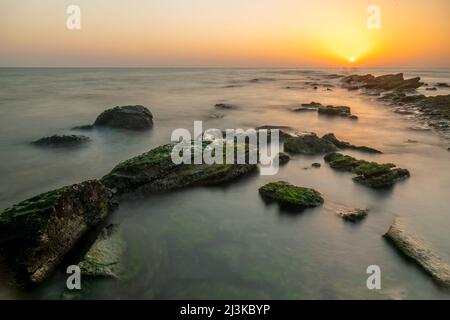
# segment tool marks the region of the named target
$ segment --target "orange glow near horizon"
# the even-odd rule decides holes
[[[250,66],[310,66],[317,67],[350,66],[423,66],[450,67],[450,0],[430,0],[400,1],[380,0],[375,1],[382,11],[381,30],[369,30],[366,25],[368,15],[366,11],[371,2],[356,0],[247,0],[210,1],[206,0],[158,0],[100,1],[78,0],[82,15],[82,30],[70,31],[65,28],[66,16],[65,10],[71,1],[62,1],[58,4],[36,0],[1,0],[0,9],[0,66]]]

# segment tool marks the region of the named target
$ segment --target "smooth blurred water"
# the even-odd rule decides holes
[[[338,80],[330,80],[323,76],[332,73],[372,73],[405,72],[405,76],[421,76],[426,83],[450,82],[450,70],[357,70],[195,69],[161,69],[0,69],[0,208],[5,208],[21,200],[51,189],[104,175],[117,163],[169,141],[172,130],[179,128],[193,129],[193,120],[203,120],[204,128],[249,128],[262,125],[284,125],[321,134],[334,132],[339,139],[380,149],[385,154],[373,155],[345,152],[360,158],[382,162],[392,162],[411,171],[411,178],[388,190],[374,190],[353,183],[351,174],[334,171],[324,164],[321,156],[310,157],[296,156],[274,176],[253,175],[223,187],[191,188],[122,203],[110,221],[121,223],[128,244],[127,259],[134,276],[122,282],[98,281],[90,298],[174,299],[179,298],[366,299],[450,298],[450,292],[439,289],[431,279],[414,265],[405,260],[381,237],[397,215],[407,228],[430,244],[436,252],[450,262],[450,205],[450,162],[449,141],[435,133],[409,130],[413,122],[370,97],[340,89],[336,85]],[[325,196],[325,206],[294,215],[280,211],[276,205],[265,205],[258,194],[258,188],[268,181],[285,180],[297,185],[315,188]],[[73,126],[92,123],[100,112],[109,107],[142,103],[154,113],[155,126],[151,131],[139,133],[104,129],[85,132],[70,131]],[[65,286],[64,265],[52,280],[36,290],[25,292],[12,288],[6,275],[0,272],[0,298],[59,298]],[[79,133],[91,136],[92,142],[85,146],[73,149],[39,149],[29,142],[56,133]],[[290,108],[312,101],[336,105],[349,105],[360,120],[319,117],[316,112],[294,113]],[[370,208],[369,216],[359,224],[346,223],[334,213],[338,208]],[[380,265],[382,273],[382,289],[371,291],[366,288],[366,268],[371,264]],[[214,104],[219,102],[233,103],[240,107],[235,110],[215,111]],[[304,85],[306,81],[333,84],[332,92]],[[420,89],[423,94],[449,94],[450,90],[444,88],[433,92]],[[313,162],[323,163],[322,168],[305,170]],[[225,116],[219,120],[210,116],[219,112]],[[408,138],[418,143],[407,143]]]

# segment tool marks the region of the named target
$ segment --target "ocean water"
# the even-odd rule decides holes
[[[263,125],[286,125],[302,131],[312,131],[321,135],[332,131],[339,139],[380,149],[385,153],[378,155],[344,152],[357,157],[380,162],[392,162],[411,171],[411,178],[388,190],[373,190],[354,183],[348,173],[336,172],[325,165],[321,156],[296,156],[274,176],[251,175],[221,187],[196,187],[124,201],[109,220],[121,224],[128,246],[126,257],[131,276],[123,281],[96,281],[88,298],[155,299],[368,299],[450,299],[450,292],[438,287],[424,272],[398,254],[382,237],[396,216],[414,234],[423,239],[441,256],[450,263],[450,197],[450,141],[437,133],[410,130],[416,120],[393,112],[392,108],[358,92],[339,89],[337,80],[327,79],[326,74],[376,73],[404,72],[406,77],[419,76],[427,83],[450,82],[450,70],[271,69],[0,69],[0,209],[5,208],[39,193],[66,185],[102,176],[118,163],[169,141],[171,132],[178,127],[193,130],[194,120],[202,120],[204,129],[250,128]],[[284,212],[275,205],[266,205],[258,194],[258,188],[269,181],[285,180],[297,185],[315,188],[324,195],[325,205],[295,215]],[[111,106],[141,104],[153,111],[155,125],[151,131],[139,132],[102,129],[85,132],[72,131],[71,127],[92,123],[100,112]],[[65,286],[64,264],[47,283],[33,290],[20,290],[10,285],[10,280],[0,264],[0,299],[21,298],[60,298]],[[45,135],[78,133],[90,136],[93,141],[85,146],[72,149],[41,149],[29,143]],[[359,120],[319,117],[316,112],[294,113],[290,108],[312,101],[328,104],[350,106]],[[369,216],[359,224],[348,224],[335,214],[337,209],[354,207],[369,208]],[[368,265],[377,265],[381,268],[382,290],[368,290],[366,285]],[[240,106],[235,110],[216,111],[214,105],[220,101]],[[450,89],[441,88],[436,91],[418,90],[425,94],[450,94]],[[322,162],[322,168],[304,170],[314,162]],[[317,82],[320,86],[315,90],[304,82]],[[324,82],[333,85],[332,91],[325,91]],[[224,118],[214,118],[220,112]]]

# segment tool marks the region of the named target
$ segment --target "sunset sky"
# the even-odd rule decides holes
[[[450,67],[450,0],[208,0],[48,0],[0,0],[0,66],[224,66],[251,67],[340,66],[353,64],[359,66]],[[81,7],[81,30],[67,30],[66,25],[66,9],[71,3]],[[370,4],[379,5],[382,14],[380,30],[369,30],[365,24],[369,16],[366,11]]]

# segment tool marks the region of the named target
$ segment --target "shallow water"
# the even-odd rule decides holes
[[[192,188],[125,201],[110,220],[121,223],[128,244],[127,261],[131,275],[125,282],[101,281],[94,283],[91,298],[175,299],[180,298],[362,299],[450,299],[450,292],[439,288],[426,274],[404,259],[381,237],[397,215],[412,232],[425,240],[440,255],[450,262],[450,216],[448,191],[450,187],[450,142],[434,132],[419,132],[410,129],[414,122],[371,97],[333,87],[331,91],[304,85],[305,81],[336,84],[337,80],[324,79],[328,73],[387,73],[395,70],[365,70],[185,69],[0,69],[0,208],[5,208],[23,199],[54,188],[104,175],[117,163],[169,141],[172,130],[179,128],[193,129],[193,120],[203,120],[204,129],[249,128],[262,125],[286,125],[304,131],[313,131],[319,134],[334,132],[339,139],[380,149],[385,153],[380,155],[344,152],[360,158],[382,162],[392,162],[411,171],[411,178],[388,190],[373,190],[352,182],[351,174],[333,171],[324,163],[322,157],[296,156],[274,176],[251,175],[224,187]],[[267,181],[285,180],[298,185],[315,188],[324,195],[325,205],[296,215],[283,212],[275,205],[265,205],[256,190]],[[100,112],[109,107],[130,104],[142,104],[150,108],[155,118],[154,130],[139,133],[104,129],[85,132],[70,131],[70,127],[92,123]],[[0,298],[59,298],[66,285],[62,267],[53,279],[38,289],[26,292],[12,288],[6,275],[0,269]],[[72,149],[43,149],[32,146],[29,142],[56,133],[78,133],[90,136],[93,141],[84,147]],[[336,105],[349,105],[360,120],[320,117],[315,112],[293,113],[290,108],[312,101]],[[421,76],[426,83],[450,82],[450,70],[401,70],[407,76]],[[335,213],[339,208],[369,207],[369,216],[359,224],[347,224]],[[371,291],[366,288],[366,268],[373,264],[381,266],[383,289]],[[239,105],[237,110],[215,111],[214,103],[225,102]],[[443,88],[436,91],[418,90],[425,94],[449,94],[450,90]],[[322,168],[304,170],[314,162],[322,162]],[[220,119],[210,118],[218,112],[225,116]]]

